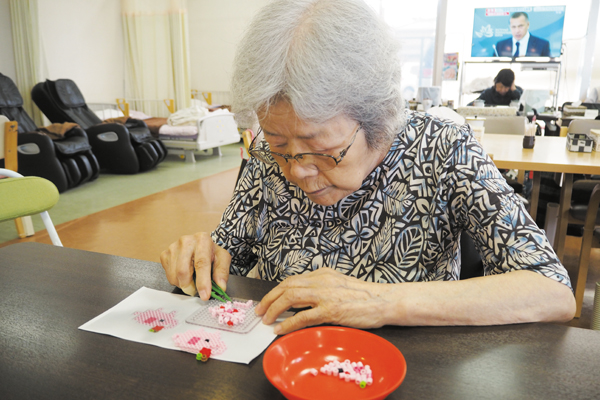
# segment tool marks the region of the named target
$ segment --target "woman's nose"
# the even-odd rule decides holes
[[[302,164],[294,159],[290,159],[287,163],[288,170],[291,176],[298,180],[304,179],[308,177],[317,175],[319,172],[317,168],[313,165],[309,164]]]

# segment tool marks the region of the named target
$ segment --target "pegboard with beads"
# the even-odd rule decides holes
[[[229,332],[242,333],[246,333],[252,330],[261,319],[261,317],[255,314],[254,310],[258,303],[253,301],[251,306],[245,309],[245,317],[243,322],[232,326],[225,324],[220,324],[217,318],[212,315],[210,311],[210,307],[218,307],[223,305],[224,303],[214,299],[210,299],[206,304],[202,306],[185,320],[188,323],[213,328],[224,330]],[[246,303],[249,300],[234,298],[233,301]]]

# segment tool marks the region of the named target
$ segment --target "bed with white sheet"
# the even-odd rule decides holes
[[[219,109],[211,111],[194,103],[193,107],[172,113],[168,118],[152,117],[141,112],[128,109],[127,103],[119,101],[119,104],[110,105],[99,103],[92,103],[92,110],[102,119],[121,117],[127,113],[129,117],[142,120],[147,124],[153,135],[161,140],[171,154],[177,154],[185,158],[186,162],[195,162],[195,154],[205,154],[212,149],[212,154],[221,155],[220,146],[240,142],[240,134],[233,114],[226,109]]]

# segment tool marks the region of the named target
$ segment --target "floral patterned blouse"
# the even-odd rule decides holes
[[[523,269],[531,270],[571,287],[569,278],[544,234],[536,225],[520,201],[472,134],[469,125],[460,126],[428,115],[408,112],[406,126],[397,136],[382,163],[367,176],[359,190],[330,206],[318,205],[309,200],[300,188],[286,181],[278,166],[268,166],[253,158],[247,164],[237,184],[232,199],[211,238],[232,255],[231,273],[245,275],[257,264],[261,279],[279,281],[289,276],[312,271],[325,266],[361,280],[384,283],[460,279],[460,233],[470,234],[483,260],[485,276]]]

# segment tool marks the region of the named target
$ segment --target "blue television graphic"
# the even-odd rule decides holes
[[[566,6],[534,6],[532,7],[517,7],[475,8],[474,13],[474,20],[471,57],[513,57],[516,49],[513,49],[513,34],[511,30],[511,22],[514,29],[518,29],[516,21],[523,21],[528,23],[529,41],[526,56],[549,57],[559,57],[561,53],[563,31],[565,11]],[[515,12],[525,13],[526,17],[520,17],[511,21],[511,17]]]

